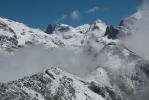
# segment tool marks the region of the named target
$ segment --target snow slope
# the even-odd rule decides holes
[[[92,25],[87,24],[74,28],[70,26],[63,24],[59,24],[54,26],[48,27],[49,28],[53,27],[51,28],[53,29],[46,29],[49,30],[53,30],[53,33],[49,33],[47,34],[44,32],[38,29],[29,28],[29,27],[21,23],[16,22],[5,18],[0,18],[0,34],[1,40],[0,49],[8,51],[12,51],[16,48],[20,47],[24,47],[30,45],[44,45],[47,47],[56,47],[71,46],[73,47],[78,46],[82,46],[86,45],[87,42],[90,41],[90,38],[93,37],[95,42],[99,39],[98,38],[102,37],[106,29],[106,25],[104,22],[100,21],[98,21]],[[47,30],[46,32],[48,32]]]
[[[91,83],[81,80],[80,78],[65,72],[57,68],[52,68],[50,69],[45,71],[45,73],[40,73],[33,75],[32,76],[23,78],[19,80],[13,81],[8,83],[4,83],[0,84],[0,96],[1,100],[44,100],[122,100],[121,96],[116,94],[115,91],[111,90],[113,89],[108,87],[103,87],[99,84],[93,82],[89,82]]]

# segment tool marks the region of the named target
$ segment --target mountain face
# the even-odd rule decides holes
[[[20,48],[32,45],[42,45],[48,48],[62,48],[64,47],[69,48],[73,48],[74,50],[83,48],[84,51],[93,56],[96,63],[96,69],[95,69],[85,77],[79,77],[75,75],[65,72],[58,68],[51,68],[42,73],[38,73],[18,80],[5,83],[0,83],[0,99],[3,100],[141,100],[141,98],[145,96],[148,97],[149,89],[148,90],[149,85],[148,81],[149,75],[149,62],[140,57],[128,48],[121,44],[120,39],[133,33],[133,25],[140,17],[139,13],[134,14],[134,15],[127,18],[122,21],[118,27],[108,26],[103,22],[99,20],[92,24],[85,24],[81,26],[75,28],[68,25],[62,24],[50,24],[45,32],[38,29],[34,29],[30,28],[23,24],[10,20],[4,18],[0,18],[0,47],[1,51],[12,52],[18,48]]]
[[[82,80],[75,76],[65,72],[57,68],[52,68],[50,69],[45,71],[45,73],[40,73],[15,81],[10,82],[5,84],[0,84],[0,96],[1,100],[45,100],[122,100],[122,97],[113,90],[112,88],[103,86],[94,82],[89,82]]]
[[[49,24],[47,30],[45,32],[48,34],[53,34],[57,32],[66,32],[73,28],[73,27],[63,24]]]
[[[91,24],[85,24],[81,26],[75,28],[71,26],[64,24],[49,24],[45,32],[48,34],[64,33],[68,32],[72,32],[73,31],[77,33],[83,33],[81,34],[86,33],[90,31],[92,32],[95,31],[103,31],[104,32],[106,28],[106,24],[100,20],[97,20],[96,22],[90,25]]]
[[[4,50],[8,51],[12,51],[15,49],[13,48],[24,47],[27,45],[32,44],[45,44],[47,46],[52,47],[56,47],[58,46],[58,42],[57,45],[55,41],[52,41],[52,38],[54,38],[60,41],[58,38],[59,37],[54,36],[50,36],[38,29],[32,29],[21,23],[16,22],[8,19],[2,18],[0,18],[0,40],[1,42],[0,49],[6,51]]]
[[[33,29],[21,23],[16,22],[8,19],[2,18],[0,18],[0,40],[1,42],[0,47],[1,51],[14,51],[15,48],[24,47],[28,46],[29,45],[45,45],[46,47],[53,48],[57,47],[70,46],[74,47],[75,46],[79,46],[86,45],[86,42],[91,40],[88,39],[91,37],[97,38],[96,39],[103,35],[106,29],[106,24],[100,21],[99,21],[92,25],[88,25],[88,24],[80,26],[76,28],[74,28],[70,26],[62,24],[53,25],[49,25],[47,30],[46,33],[38,29]]]

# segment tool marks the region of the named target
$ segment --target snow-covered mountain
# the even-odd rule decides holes
[[[97,20],[94,24],[88,25],[90,24],[85,24],[78,27],[75,27],[75,28],[71,26],[63,24],[49,25],[46,31],[47,34],[55,34],[61,37],[62,40],[63,38],[64,44],[74,46],[82,46],[86,45],[87,41],[90,41],[90,38],[94,38],[95,39],[91,41],[98,41],[99,38],[103,37],[106,30],[107,25],[103,22],[101,20]]]
[[[34,29],[30,28],[25,25],[21,23],[16,22],[8,19],[2,18],[0,18],[0,36],[1,40],[0,41],[1,41],[0,48],[1,49],[9,51],[12,51],[14,48],[23,47],[29,44],[45,44],[47,46],[52,47],[56,47],[59,45],[55,43],[52,40],[52,38],[58,39],[58,37],[54,35],[50,36],[38,29]]]
[[[0,18],[0,34],[1,40],[0,49],[6,50],[9,51],[13,51],[15,47],[16,48],[20,47],[24,47],[28,45],[44,45],[47,47],[54,47],[73,46],[80,46],[85,45],[88,40],[89,42],[89,38],[93,36],[96,40],[97,42],[99,37],[103,36],[104,33],[106,29],[106,24],[99,20],[94,24],[92,25],[88,25],[88,24],[80,26],[76,28],[74,28],[70,26],[62,24],[52,25],[54,26],[50,25],[49,26],[46,32],[47,32],[47,34],[44,32],[38,29],[29,28],[29,27],[21,23],[16,22],[5,18]],[[51,31],[52,30],[54,31]],[[53,33],[50,33],[51,32]]]
[[[132,16],[122,21],[119,27],[107,26],[103,21],[99,20],[92,24],[85,24],[81,26],[77,27],[73,27],[68,25],[62,24],[49,25],[46,31],[44,32],[38,29],[33,29],[21,23],[10,20],[4,18],[0,18],[0,47],[1,51],[13,51],[21,47],[25,47],[31,45],[42,45],[48,48],[61,48],[63,47],[77,49],[82,49],[93,56],[96,63],[96,69],[95,69],[85,77],[81,78],[77,76],[63,71],[57,68],[51,68],[43,73],[38,73],[34,75],[27,77],[14,81],[0,84],[0,99],[3,100],[37,100],[99,100],[141,100],[140,98],[147,95],[149,92],[147,88],[149,84],[148,81],[149,63],[145,60],[139,56],[119,42],[119,37],[126,36],[133,32],[131,27],[136,20],[139,20],[140,16],[138,12]]]
[[[45,73],[40,73],[33,75],[32,76],[23,78],[19,80],[10,82],[5,84],[5,83],[0,84],[0,96],[1,100],[45,100],[122,100],[122,99],[121,95],[116,93],[112,88],[103,86],[97,83],[93,82],[88,82],[81,79],[76,76],[72,75],[61,70],[57,68],[52,68],[50,69],[45,71]]]

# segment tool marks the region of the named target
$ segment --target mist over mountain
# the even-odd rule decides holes
[[[13,55],[3,54],[1,52],[0,57],[0,62],[1,66],[0,75],[0,81],[2,82],[6,82],[11,80],[15,80],[23,77],[26,76],[32,75],[33,73],[37,73],[45,70],[46,69],[53,67],[57,67],[67,71],[68,72],[75,74],[81,77],[83,77],[95,69],[96,69],[96,64],[92,55],[90,55],[82,50],[81,48],[77,51],[72,50],[74,49],[62,48],[55,48],[47,49],[42,46],[33,46],[25,48],[21,49],[18,49]]]
[[[132,29],[133,29],[132,32],[133,34],[126,38],[125,42],[127,46],[137,53],[139,55],[148,60],[149,60],[148,44],[148,40],[149,34],[148,34],[149,18],[149,2],[148,0],[144,0],[144,2],[139,8],[137,12],[133,15],[127,18],[129,19],[136,18],[136,20],[132,23],[134,24],[129,27]]]
[[[148,100],[149,86],[149,60],[148,43],[149,9],[149,0],[144,0],[143,4],[140,6],[134,14],[122,20],[118,26],[107,25],[105,22],[99,19],[91,24],[86,24],[76,27],[60,23],[58,24],[49,24],[45,32],[39,29],[31,28],[24,24],[5,18],[0,17],[0,100]],[[97,6],[95,10],[99,9]],[[94,12],[93,9],[89,11]]]

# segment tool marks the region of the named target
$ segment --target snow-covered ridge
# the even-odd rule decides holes
[[[57,24],[53,26],[49,25],[50,29],[49,29],[48,28],[46,32],[49,30],[52,30],[52,33],[48,33],[48,34],[44,32],[39,29],[36,29],[30,28],[27,26],[21,23],[17,22],[4,18],[0,18],[0,34],[1,40],[0,49],[4,49],[4,51],[11,51],[15,49],[13,48],[24,47],[28,45],[37,45],[39,44],[44,45],[47,47],[56,47],[71,46],[75,47],[78,46],[82,46],[86,45],[87,42],[93,40],[89,38],[94,38],[94,42],[96,40],[97,40],[104,35],[107,25],[103,22],[102,21],[98,21],[95,23],[91,25],[87,24],[74,28],[68,25],[62,24]]]
[[[95,39],[96,37],[96,40],[101,37],[104,36],[107,26],[105,23],[100,20],[97,20],[96,22],[90,25],[91,24],[86,24],[76,27],[75,28],[68,25],[58,24],[52,26],[51,23],[47,29],[46,33],[51,34],[55,34],[59,35],[62,39],[64,39],[66,45],[76,46],[80,46],[84,45],[82,46],[86,45],[86,42],[90,40],[89,39],[94,37]],[[52,30],[54,31],[49,31]]]
[[[1,49],[13,49],[11,45],[13,44],[13,41],[10,40],[14,39],[12,40],[16,41],[15,48],[25,46],[28,44],[45,44],[46,46],[53,47],[57,47],[57,45],[52,42],[52,38],[58,38],[57,36],[53,35],[52,36],[48,35],[42,31],[38,29],[34,29],[30,28],[27,26],[21,23],[16,22],[8,19],[2,18],[0,18],[0,27],[1,25],[0,30],[0,37],[6,38],[5,39],[5,41],[2,40],[0,41],[4,43],[0,45],[1,47]]]
[[[112,88],[108,87],[101,86],[100,84],[94,82],[90,82],[84,81],[77,77],[61,70],[57,68],[52,68],[50,69],[45,71],[45,73],[41,73],[35,74],[29,77],[27,77],[14,81],[8,83],[4,83],[0,84],[0,96],[1,100],[7,100],[5,99],[13,100],[17,100],[15,99],[21,100],[19,99],[28,100],[52,100],[123,100],[121,96],[115,92]]]

